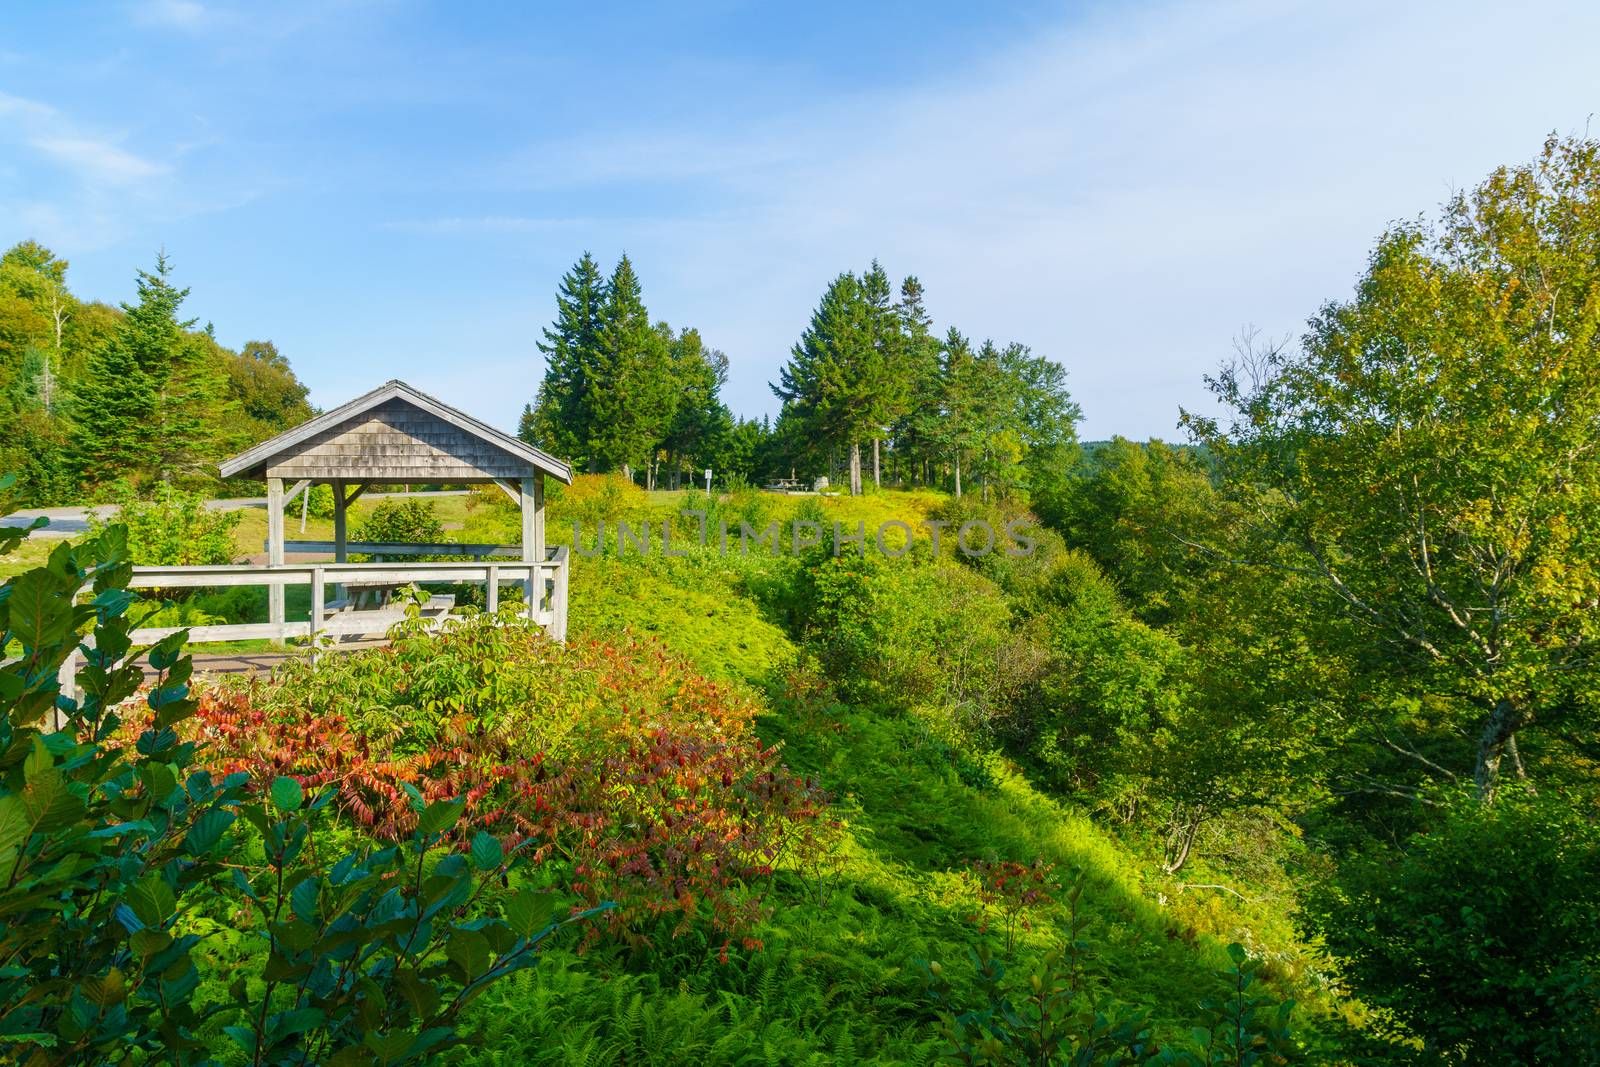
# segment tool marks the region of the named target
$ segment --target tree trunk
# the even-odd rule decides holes
[[[1202,819],[1203,812],[1196,810],[1187,810],[1180,804],[1174,812],[1168,829],[1164,867],[1168,874],[1175,874],[1185,866],[1190,856]]]
[[[954,492],[955,498],[959,500],[962,495],[961,472],[959,452],[955,457],[954,462]]]
[[[850,490],[851,496],[858,496],[862,494],[861,453],[859,442],[852,441],[849,454],[849,470]]]
[[[1500,698],[1489,713],[1480,736],[1474,777],[1479,803],[1488,804],[1493,802],[1499,782],[1501,763],[1509,752],[1515,766],[1521,763],[1515,747],[1515,734],[1526,722],[1526,717],[1509,698]]]
[[[875,488],[881,488],[880,444],[880,439],[874,436],[873,443],[873,468]]]

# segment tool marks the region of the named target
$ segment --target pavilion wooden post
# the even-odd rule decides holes
[[[545,554],[543,473],[535,472],[521,479],[522,543],[522,557],[524,562],[543,563]],[[531,570],[526,589],[528,619],[537,619],[539,602],[543,600],[544,584],[542,570]]]
[[[267,480],[268,490],[268,567],[278,567],[284,565],[284,483],[282,478],[270,476]],[[269,621],[277,626],[285,622],[285,586],[275,583],[269,586]]]
[[[334,502],[334,522],[335,563],[347,563],[347,507],[345,491],[346,482],[342,479],[335,479],[332,483]]]

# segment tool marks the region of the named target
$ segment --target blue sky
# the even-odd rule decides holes
[[[507,428],[536,388],[542,365],[535,344],[562,271],[586,248],[609,264],[625,249],[637,263],[655,316],[697,328],[732,359],[727,400],[744,414],[775,410],[768,386],[829,277],[879,258],[892,275],[919,274],[938,326],[1028,344],[1066,365],[1088,436],[1174,436],[1179,405],[1208,410],[1202,381],[1247,325],[1274,337],[1293,334],[1322,301],[1347,294],[1375,237],[1389,221],[1423,214],[1500,163],[1531,158],[1548,132],[1582,132],[1600,101],[1600,5],[1472,3],[973,4],[879,3],[600,5],[368,2],[233,4],[212,0],[7,5],[0,13],[0,243],[34,236],[70,260],[73,290],[89,299],[128,299],[134,273],[164,245],[192,294],[187,308],[230,344],[272,338],[326,406],[398,376]]]

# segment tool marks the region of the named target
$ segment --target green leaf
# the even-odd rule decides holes
[[[171,767],[159,761],[150,760],[140,765],[138,769],[139,776],[155,799],[164,800],[171,795],[177,785],[177,778]]]
[[[42,734],[33,734],[31,749],[24,763],[24,781],[31,781],[42,771],[46,771],[54,767],[54,759],[46,746]]]
[[[19,845],[28,837],[33,822],[25,804],[18,794],[0,796],[0,853]]]
[[[19,828],[14,812],[0,811],[0,849],[19,842],[30,833],[49,833],[70,825],[85,814],[84,804],[72,791],[60,771],[52,768],[38,771],[15,798],[21,801],[23,815],[20,837],[15,837]],[[6,797],[0,804],[11,802],[13,797]]]
[[[490,949],[486,938],[478,931],[458,927],[450,935],[446,945],[446,956],[461,969],[466,980],[470,981],[480,976],[488,969],[490,961]]]
[[[409,967],[396,971],[395,984],[418,1018],[429,1018],[437,1010],[440,998],[438,990],[431,984],[420,979],[414,970]]]
[[[122,972],[113,966],[104,976],[86,978],[80,985],[80,990],[85,998],[102,1008],[119,1003],[125,999],[127,990]]]
[[[287,1037],[303,1033],[325,1023],[326,1017],[322,1011],[312,1008],[300,1008],[283,1012],[270,1018],[268,1022],[268,1031],[270,1040],[275,1043]]]
[[[439,800],[429,805],[419,818],[418,833],[428,837],[451,830],[464,813],[464,802],[457,800]]]
[[[155,930],[147,927],[131,934],[129,938],[129,944],[134,953],[142,958],[146,958],[167,948],[173,942],[171,935],[161,930]]]
[[[421,792],[412,783],[402,781],[399,786],[407,795],[412,808],[419,813],[426,809],[426,802]]]
[[[502,845],[496,837],[486,831],[479,831],[474,837],[471,844],[471,858],[478,870],[486,872],[497,869],[503,860],[504,856]]]
[[[395,1031],[387,1034],[379,1033],[368,1033],[362,1042],[379,1057],[379,1061],[385,1064],[392,1063],[402,1058],[410,1048],[415,1036],[406,1031]]]
[[[549,924],[556,912],[559,898],[556,893],[542,893],[524,889],[515,893],[505,903],[506,922],[520,937],[529,937]]]
[[[236,816],[231,812],[215,809],[206,813],[197,820],[184,840],[184,848],[191,856],[200,857],[205,855],[215,848],[228,828],[235,820]]]
[[[315,878],[306,878],[295,886],[290,894],[291,906],[294,915],[307,922],[314,924],[320,921],[319,898],[319,881]]]
[[[25,573],[10,581],[7,601],[11,636],[29,651],[54,647],[64,642],[72,630],[73,618],[70,599],[64,595],[61,581],[47,570],[40,568]]]
[[[175,909],[176,901],[172,889],[159,874],[151,874],[128,890],[126,901],[139,920],[147,927],[161,929]]]
[[[297,811],[303,801],[303,789],[296,779],[286,776],[279,776],[274,781],[270,789],[271,799],[278,809],[285,812]]]
[[[223,1026],[223,1031],[242,1049],[248,1053],[255,1053],[257,1043],[255,1031],[250,1026],[237,1025]]]

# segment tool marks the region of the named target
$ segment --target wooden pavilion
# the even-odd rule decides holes
[[[546,547],[543,486],[548,476],[570,485],[571,466],[395,379],[382,386],[220,464],[223,477],[264,479],[267,486],[267,563],[214,566],[135,566],[129,585],[134,588],[268,587],[269,622],[138,629],[129,634],[137,644],[152,643],[183,628],[194,642],[309,639],[313,656],[324,639],[385,633],[404,613],[396,610],[362,611],[341,596],[328,600],[326,588],[484,584],[486,609],[496,611],[501,584],[509,581],[525,589],[527,616],[558,642],[566,639],[569,554],[567,546]],[[496,484],[521,507],[521,537],[519,545],[436,544],[432,545],[348,542],[346,511],[370,486],[417,484]],[[333,542],[286,542],[283,511],[295,497],[319,482],[333,486],[336,537]],[[311,595],[307,620],[285,619],[285,586],[309,584]],[[60,668],[63,692],[74,691],[78,653],[71,654]],[[334,555],[334,562],[286,563],[289,551]],[[465,562],[405,561],[404,556],[468,556]],[[374,562],[349,563],[351,551],[374,556]]]
[[[194,641],[280,640],[384,633],[404,612],[356,610],[345,596],[326,597],[327,587],[384,588],[406,585],[484,583],[487,610],[495,611],[503,581],[524,586],[527,614],[557,640],[565,640],[568,548],[549,549],[545,543],[544,484],[548,476],[570,485],[571,466],[396,379],[318,416],[219,465],[224,478],[262,478],[267,484],[268,533],[265,565],[135,567],[131,585],[136,588],[267,586],[270,621],[189,627]],[[521,509],[521,540],[515,545],[369,543],[348,541],[346,516],[349,506],[372,486],[417,484],[497,484]],[[319,482],[333,487],[335,536],[333,542],[287,542],[284,535],[284,510],[295,497]],[[287,585],[311,586],[311,611],[306,621],[286,620],[284,590]],[[286,552],[332,553],[333,563],[286,563]],[[468,556],[467,562],[406,561],[405,556]],[[135,640],[155,641],[171,629],[136,630]],[[351,552],[373,555],[375,562],[349,563]]]
[[[536,565],[548,562],[544,517],[544,480],[550,476],[570,485],[571,466],[396,379],[367,393],[221,463],[220,472],[226,478],[262,478],[266,481],[269,528],[266,548],[268,568],[284,568],[286,548],[312,551],[332,549],[335,564],[347,564],[350,548],[387,557],[406,554],[499,555],[516,546],[440,545],[349,545],[346,518],[348,508],[371,486],[424,483],[441,484],[494,483],[522,508],[520,560]],[[334,543],[287,543],[284,534],[284,509],[300,493],[321,482],[332,486],[334,503]],[[271,623],[284,624],[283,584],[270,584]],[[527,580],[530,612],[537,606],[545,589],[529,570]],[[488,591],[491,605],[497,598],[498,582]]]

